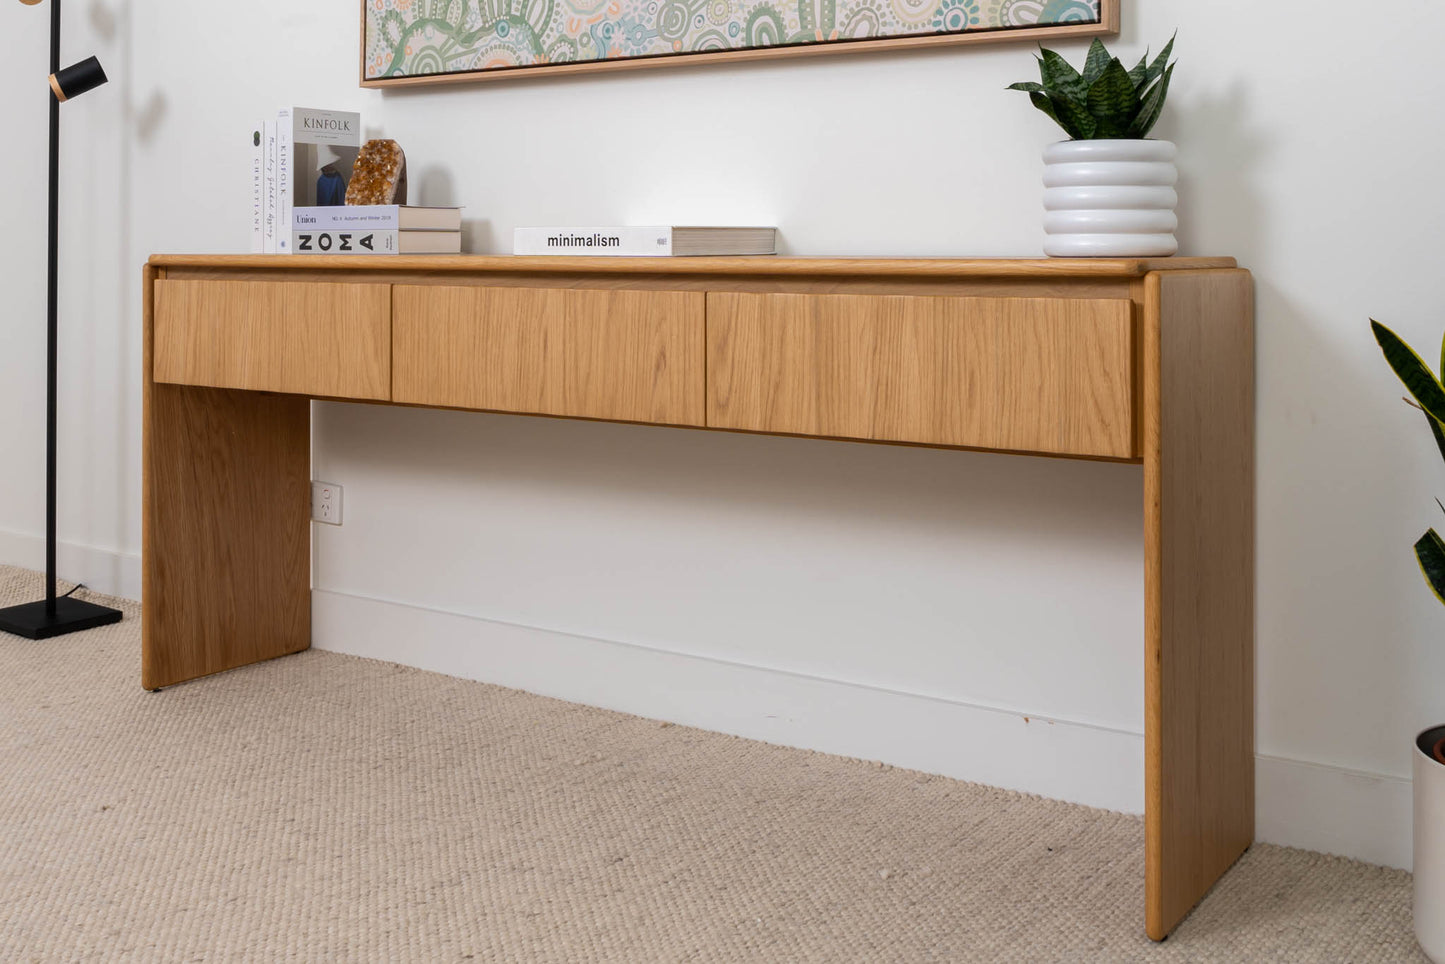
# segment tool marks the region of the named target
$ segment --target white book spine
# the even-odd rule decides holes
[[[292,235],[295,253],[299,255],[335,255],[340,254],[363,255],[393,255],[399,253],[399,231],[366,228],[359,230],[342,229],[324,230],[295,230]]]
[[[251,208],[251,230],[250,249],[251,253],[265,253],[265,170],[264,129],[259,127],[251,132],[249,171],[252,195]]]
[[[292,209],[294,205],[294,130],[292,112],[290,108],[279,110],[277,117],[278,224],[277,241],[277,253],[292,254],[292,241],[288,227],[292,222]]]
[[[367,205],[363,206],[303,207],[294,209],[292,227],[294,231],[323,231],[337,229],[400,230],[400,207],[395,205]]]
[[[277,125],[275,121],[266,121],[263,125],[264,157],[265,169],[264,253],[275,254],[279,250],[277,241],[280,225],[278,218],[278,196],[279,184],[277,172]]]
[[[601,227],[518,227],[514,229],[514,254],[532,256],[616,256],[629,257],[670,256],[672,252],[672,228],[655,226]]]

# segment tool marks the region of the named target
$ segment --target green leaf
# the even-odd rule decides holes
[[[1055,111],[1061,127],[1075,140],[1088,140],[1097,136],[1097,122],[1084,105],[1067,96],[1050,91],[1048,96]]]
[[[1088,88],[1080,74],[1062,57],[1052,50],[1042,49],[1041,70],[1043,83],[1051,91],[1057,91],[1083,102]]]
[[[1103,72],[1112,58],[1105,46],[1099,39],[1095,37],[1090,48],[1085,67],[1082,74],[1083,81],[1088,84],[1092,84]]]
[[[1151,82],[1163,75],[1169,57],[1172,52],[1177,35],[1177,31],[1148,69],[1146,76],[1146,82]]]
[[[1440,423],[1426,412],[1423,416],[1429,425],[1443,459],[1445,459],[1445,428]]]
[[[1141,105],[1148,100],[1150,94],[1157,90],[1162,81],[1157,82],[1149,83],[1147,82],[1142,85],[1135,85],[1136,96],[1139,98]]]
[[[1415,551],[1421,570],[1432,590],[1441,601],[1445,603],[1445,542],[1432,527],[1415,545]]]
[[[1087,99],[1088,110],[1096,122],[1095,138],[1119,138],[1124,136],[1139,107],[1137,96],[1127,71],[1118,59],[1113,58],[1101,75],[1089,88]]]
[[[1043,92],[1045,89],[1042,84],[1034,82],[1021,82],[1010,85],[1005,89],[1016,91]]]
[[[1063,127],[1064,125],[1058,116],[1052,103],[1045,94],[1038,92],[1030,92],[1030,98],[1035,107],[1046,114],[1057,124]]]
[[[1404,384],[1408,391],[1428,414],[1438,421],[1445,421],[1445,387],[1416,353],[1392,331],[1385,326],[1371,319],[1372,331],[1383,352],[1387,362]]]
[[[1165,103],[1174,66],[1170,65],[1159,82],[1146,93],[1138,111],[1128,130],[1128,137],[1136,139],[1146,138],[1160,117]]]
[[[1146,47],[1146,51],[1138,64],[1130,72],[1130,77],[1135,86],[1136,91],[1142,91],[1146,81],[1148,65],[1148,51]]]

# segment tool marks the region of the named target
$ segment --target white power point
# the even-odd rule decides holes
[[[343,490],[341,486],[326,482],[314,481],[311,484],[311,517],[313,521],[339,526],[342,524],[342,506]]]

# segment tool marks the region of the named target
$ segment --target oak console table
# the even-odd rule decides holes
[[[308,648],[310,641],[310,400],[329,399],[969,449],[1140,463],[1145,479],[1146,925],[1150,937],[1163,939],[1254,839],[1253,703],[1254,383],[1252,277],[1229,259],[1097,260],[571,259],[492,257],[394,257],[156,256],[145,268],[143,645],[142,684],[150,690]]]

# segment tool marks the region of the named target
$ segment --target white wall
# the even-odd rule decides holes
[[[316,533],[317,643],[762,738],[817,747],[1133,810],[1142,805],[1139,473],[1137,468],[501,417],[318,405],[316,475],[346,486],[346,526]],[[356,89],[354,2],[218,4],[95,0],[67,7],[68,56],[99,52],[115,82],[66,107],[62,537],[71,574],[134,595],[139,545],[139,267],[150,251],[242,251],[246,245],[243,130],[282,103],[362,109],[368,129],[404,143],[422,202],[466,205],[470,251],[505,251],[512,225],[549,222],[754,221],[780,224],[787,252],[804,255],[1035,255],[1039,249],[1039,149],[1057,135],[1007,84],[1032,73],[1027,47],[783,61],[380,94]],[[1442,329],[1440,135],[1431,80],[1445,10],[1421,3],[1358,23],[1358,3],[1326,0],[1302,13],[1287,3],[1128,1],[1120,54],[1133,57],[1179,28],[1179,70],[1160,134],[1180,142],[1184,253],[1233,255],[1256,273],[1259,297],[1258,734],[1261,838],[1406,865],[1410,735],[1445,716],[1441,609],[1421,583],[1408,547],[1438,513],[1439,459],[1368,337],[1372,313],[1429,351]],[[0,8],[12,53],[0,66],[0,89],[32,93],[5,101],[4,126],[18,149],[0,153],[0,183],[19,185],[0,252],[10,309],[0,324],[0,562],[37,565],[41,518],[45,8]]]

